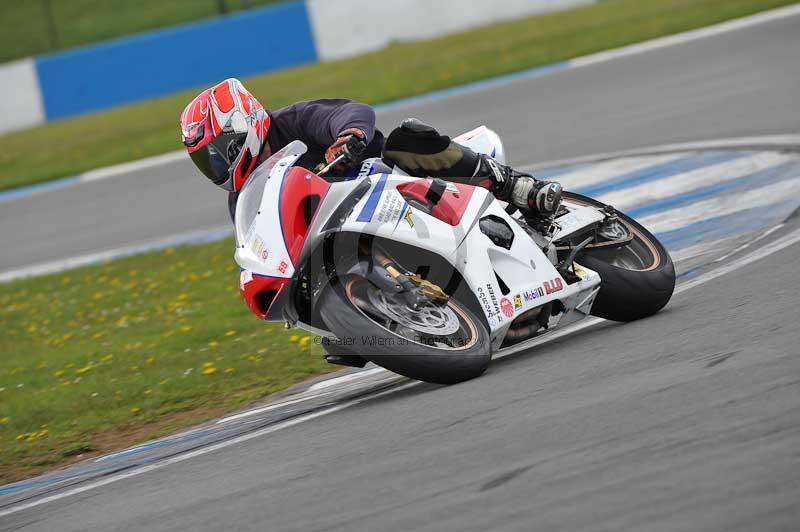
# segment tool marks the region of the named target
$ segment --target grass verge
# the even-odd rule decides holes
[[[305,379],[336,368],[323,361],[321,349],[306,334],[283,330],[281,324],[267,324],[254,318],[238,296],[238,268],[231,262],[232,239],[217,243],[166,250],[46,277],[0,284],[0,354],[0,484],[28,476],[52,466],[74,460],[76,456],[113,450],[213,417]]]
[[[331,96],[348,97],[370,103],[378,103],[419,94],[699,27],[763,10],[797,2],[793,0],[607,0],[599,3],[566,11],[534,16],[429,41],[393,45],[381,51],[345,60],[290,69],[247,79],[246,84],[269,108],[277,108],[298,100]],[[0,190],[40,182],[91,169],[179,149],[178,118],[183,107],[197,91],[192,90],[141,103],[49,124],[32,129],[0,136]]]

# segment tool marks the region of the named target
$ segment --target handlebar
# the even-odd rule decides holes
[[[328,173],[338,164],[344,162],[348,158],[347,154],[343,153],[342,154],[325,166],[316,172],[320,177],[324,177]]]

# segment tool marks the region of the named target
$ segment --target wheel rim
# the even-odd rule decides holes
[[[372,284],[362,278],[351,278],[345,284],[345,294],[356,309],[365,317],[391,334],[411,343],[431,348],[449,351],[461,351],[473,347],[478,341],[477,325],[474,321],[454,299],[450,299],[445,307],[439,307],[432,304],[414,312],[407,308],[401,309],[402,304],[390,300]]]
[[[632,271],[651,271],[659,267],[662,259],[661,254],[652,239],[627,219],[620,217],[617,222],[623,225],[633,236],[631,241],[621,246],[597,247],[586,250],[582,253],[616,267]],[[569,198],[568,202],[586,206],[594,206],[590,203],[574,198]]]

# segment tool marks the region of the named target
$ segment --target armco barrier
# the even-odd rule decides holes
[[[47,120],[51,120],[157,96],[232,76],[245,76],[316,60],[316,53],[304,2],[293,2],[234,14],[225,17],[176,27],[37,58],[36,62]]]
[[[200,87],[230,76],[243,77],[312,61],[344,57],[380,48],[391,41],[428,38],[502,20],[511,19],[537,12],[564,8],[598,0],[504,0],[497,2],[478,0],[296,0],[290,2],[244,11],[213,19],[186,24],[38,57],[0,65],[0,85],[7,89],[0,103],[0,132],[15,130],[57,119],[146,99],[193,87]]]

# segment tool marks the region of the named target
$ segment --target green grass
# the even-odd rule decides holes
[[[246,84],[268,108],[277,108],[298,100],[330,96],[348,97],[370,103],[378,103],[419,94],[690,29],[790,3],[798,0],[608,0],[600,3],[563,12],[540,15],[429,41],[393,45],[381,51],[345,60],[290,69],[247,79]],[[142,103],[53,123],[25,131],[0,136],[0,190],[48,180],[103,166],[180,149],[178,119],[183,107],[198,91],[192,90]]]
[[[320,349],[305,332],[285,331],[281,324],[264,323],[253,316],[238,296],[238,270],[232,260],[232,239],[209,245],[185,247],[130,258],[47,277],[0,284],[0,354],[0,484],[29,475],[49,465],[62,463],[76,454],[111,450],[206,419],[287,387],[312,375],[336,369],[325,362]]]
[[[24,0],[4,3],[0,17],[3,30],[0,34],[0,62],[41,54],[143,31],[215,16],[220,14],[217,0],[107,0]],[[253,7],[276,2],[281,0],[224,0],[228,12],[244,9],[248,4]],[[51,7],[55,35],[48,27],[47,11],[45,7],[48,3]]]

